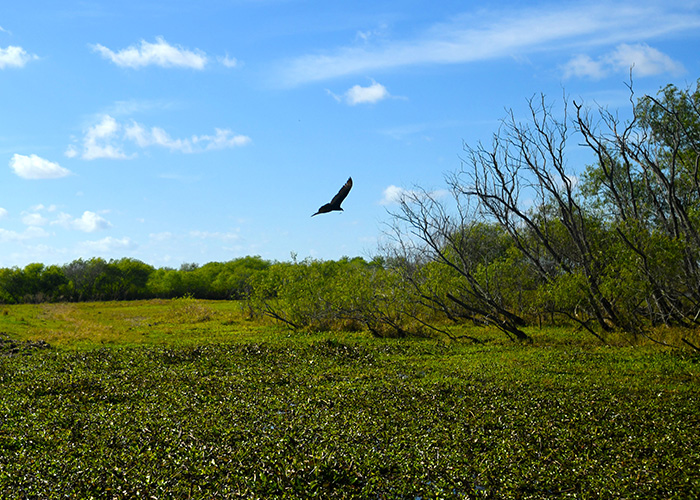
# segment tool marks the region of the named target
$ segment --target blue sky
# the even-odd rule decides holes
[[[687,88],[700,77],[700,3],[693,0],[586,2],[353,1],[231,0],[48,1],[22,0],[0,6],[0,267],[23,266],[32,262],[64,264],[78,258],[136,258],[158,267],[228,260],[252,254],[273,260],[289,260],[291,255],[326,259],[375,255],[395,196],[403,189],[443,187],[443,174],[459,168],[463,142],[488,141],[509,108],[524,119],[528,99],[541,93],[560,104],[564,93],[575,100],[629,112],[628,73],[633,64],[635,94],[655,93],[669,82]],[[341,212],[309,217],[336,193],[350,175],[355,184]],[[574,153],[570,165],[574,175],[586,161]]]

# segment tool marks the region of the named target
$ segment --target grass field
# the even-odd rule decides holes
[[[469,332],[484,339],[484,344],[442,342],[435,339],[380,340],[361,333],[303,334],[248,320],[235,302],[171,301],[0,306],[0,498],[406,498],[700,498],[700,357],[692,351],[652,346],[604,346],[593,339],[558,328],[530,332],[536,341],[530,345],[513,344],[496,334]]]

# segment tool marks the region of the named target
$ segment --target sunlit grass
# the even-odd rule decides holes
[[[107,345],[118,346],[153,345],[180,345],[240,341],[259,341],[269,337],[277,338],[280,331],[288,332],[271,324],[250,321],[240,303],[231,301],[207,301],[183,298],[168,301],[159,299],[144,301],[88,303],[70,303],[5,306],[0,314],[0,330],[19,340],[44,340],[57,347],[72,349],[83,349],[96,348]]]

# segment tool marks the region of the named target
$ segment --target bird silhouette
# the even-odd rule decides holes
[[[341,208],[341,204],[347,196],[353,186],[353,182],[351,176],[347,181],[341,188],[338,193],[334,196],[330,203],[328,203],[320,207],[316,213],[312,215],[312,217],[319,214],[327,213],[333,211],[343,211],[343,208]]]

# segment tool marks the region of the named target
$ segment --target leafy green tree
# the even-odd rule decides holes
[[[345,330],[367,329],[377,336],[400,337],[420,333],[425,329],[417,303],[410,300],[405,284],[398,273],[383,266],[379,259],[368,264],[363,258],[344,258],[337,261],[322,261],[309,259],[299,262],[275,263],[254,276],[251,282],[252,293],[248,297],[247,302],[252,313],[268,316],[293,328],[315,331],[340,329]]]
[[[226,263],[213,284],[220,291],[220,298],[231,299],[244,299],[252,292],[250,281],[253,276],[258,273],[268,269],[271,263],[258,256],[247,256]]]
[[[181,297],[185,295],[185,289],[182,280],[182,272],[171,268],[160,268],[153,271],[149,276],[147,283],[147,289],[150,296],[160,298],[168,298]]]
[[[620,124],[616,116],[601,110],[598,120],[592,118],[581,106],[577,106],[577,124],[586,142],[599,158],[596,164],[589,166],[582,180],[582,190],[605,224],[612,238],[618,242],[608,247],[616,249],[615,271],[609,274],[609,288],[628,292],[622,295],[629,316],[646,318],[653,323],[689,325],[698,323],[696,311],[700,308],[700,220],[698,216],[700,201],[699,151],[700,146],[700,79],[695,90],[681,90],[671,85],[661,90],[657,96],[642,96],[634,106],[634,119],[626,124]]]
[[[21,303],[25,294],[25,285],[22,270],[16,267],[1,269],[0,272],[0,288],[3,302],[8,303]]]
[[[70,263],[63,266],[63,271],[65,276],[68,281],[67,290],[70,300],[77,301],[100,300],[98,292],[100,277],[104,273],[108,263],[103,258],[92,258],[87,260],[79,259],[75,260]]]

